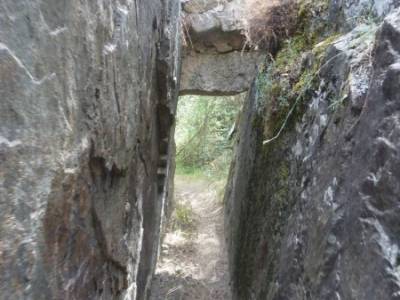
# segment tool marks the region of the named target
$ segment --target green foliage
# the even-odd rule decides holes
[[[194,224],[194,219],[192,209],[189,205],[187,205],[178,202],[176,205],[174,212],[173,221],[173,225],[176,229],[180,229],[184,231],[190,231],[192,228]]]
[[[301,71],[302,54],[309,50],[309,47],[304,36],[300,35],[286,40],[282,49],[278,53],[274,59],[271,58],[267,63],[268,67],[264,71],[259,74],[258,80],[262,87],[261,93],[265,95],[269,102],[273,103],[275,110],[279,110],[289,106],[290,100],[291,98],[295,98],[300,91],[300,84],[308,78],[312,70],[309,68],[305,68]]]
[[[288,72],[292,70],[294,64],[298,63],[299,58],[301,57],[301,53],[307,49],[307,43],[305,35],[299,35],[292,38],[288,39],[284,42],[284,47],[278,53],[275,60],[275,67],[281,72]]]
[[[189,96],[185,96],[180,98],[177,115],[176,137],[177,149],[177,173],[188,175],[197,176],[203,175],[216,178],[221,178],[226,177],[232,154],[232,147],[233,139],[229,136],[235,125],[238,113],[242,103],[242,96],[229,97]]]
[[[284,42],[284,47],[277,54],[275,58],[270,57],[266,63],[266,67],[258,74],[257,84],[259,95],[263,100],[265,108],[264,120],[264,133],[267,138],[264,142],[264,144],[268,143],[278,138],[287,125],[290,120],[302,115],[303,107],[301,104],[303,101],[311,98],[312,91],[317,89],[319,82],[319,74],[322,62],[327,48],[337,39],[338,35],[334,34],[322,42],[315,46],[308,44],[308,38],[303,35],[299,35],[289,39]]]
[[[179,160],[178,159],[176,169],[176,173],[179,175],[183,175],[186,177],[195,179],[204,177],[204,172],[200,167],[193,165],[186,165]]]

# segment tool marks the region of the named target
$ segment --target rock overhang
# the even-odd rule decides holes
[[[241,0],[225,1],[201,0],[182,1],[183,11],[182,20],[186,44],[182,61],[182,65],[180,89],[180,95],[186,95],[190,94],[199,95],[224,96],[240,94],[248,90],[257,72],[257,66],[262,60],[265,55],[256,51],[250,51],[246,46],[245,26],[242,15],[243,4]]]
[[[239,94],[248,90],[257,73],[257,66],[263,59],[264,55],[258,52],[245,52],[235,51],[224,54],[191,54],[186,56],[183,60],[181,78],[180,95],[196,94],[201,95],[222,96]]]

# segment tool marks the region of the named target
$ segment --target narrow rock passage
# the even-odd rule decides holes
[[[165,237],[162,247],[162,251],[153,281],[150,300],[165,299],[185,299],[189,300],[200,299],[222,299],[227,300],[231,299],[229,286],[227,256],[225,251],[223,239],[223,213],[222,204],[212,183],[206,180],[178,176],[175,180],[175,201],[178,208],[175,212],[171,225]],[[180,223],[185,223],[183,227]]]

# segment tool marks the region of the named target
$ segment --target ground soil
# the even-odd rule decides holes
[[[190,222],[184,226],[177,224],[176,213],[167,231],[162,246],[161,253],[152,287],[150,300],[189,300],[204,299],[227,300],[231,299],[228,274],[228,266],[223,234],[223,215],[222,202],[215,187],[214,183],[204,179],[190,178],[181,176],[177,176],[175,180],[175,202],[184,207],[186,211],[190,212]]]

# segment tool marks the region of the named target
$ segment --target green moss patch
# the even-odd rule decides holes
[[[285,41],[283,47],[277,54],[275,58],[269,57],[265,64],[258,75],[257,82],[258,94],[260,98],[259,102],[264,103],[264,116],[263,129],[265,138],[267,142],[272,139],[283,130],[282,126],[290,127],[297,120],[301,117],[304,111],[304,105],[308,100],[312,98],[312,94],[318,87],[320,81],[319,76],[321,65],[328,47],[341,35],[333,34],[321,42],[316,45],[312,45],[308,44],[308,38],[303,35],[298,35]]]

